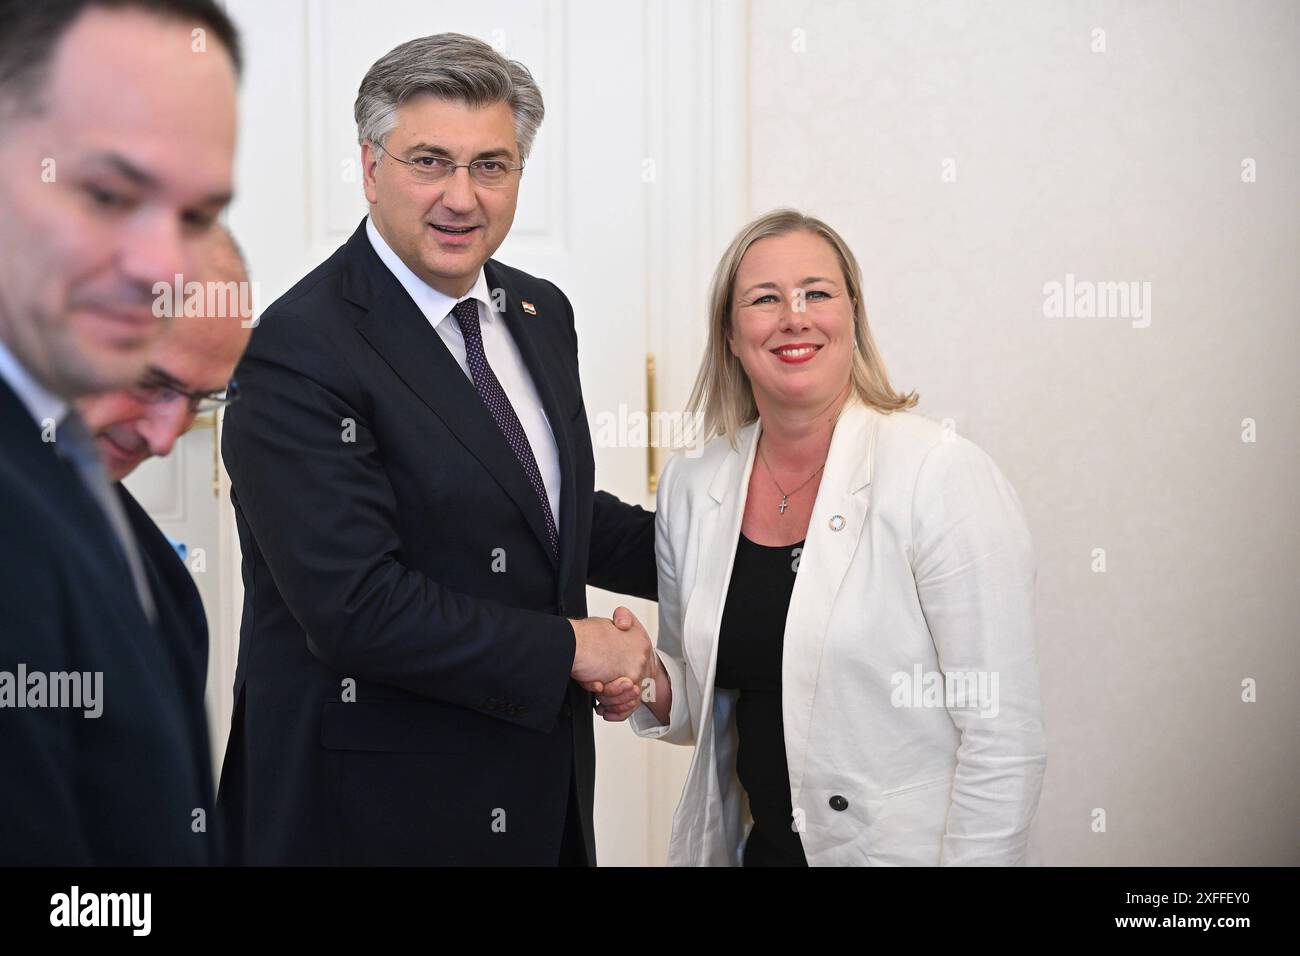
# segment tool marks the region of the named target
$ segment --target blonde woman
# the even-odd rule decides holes
[[[680,865],[848,865],[1015,864],[1036,862],[1032,828],[1046,762],[1032,624],[1035,566],[1030,537],[1017,495],[992,460],[976,444],[911,411],[917,397],[893,390],[866,320],[858,263],[839,235],[822,221],[780,209],[747,225],[729,246],[713,278],[708,348],[691,401],[713,438],[698,457],[677,456],[666,466],[658,488],[659,631],[657,673],[640,694],[624,679],[601,689],[598,711],[608,720],[628,719],[637,734],[696,748],[674,821],[668,863]]]

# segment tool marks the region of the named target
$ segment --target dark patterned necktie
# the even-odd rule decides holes
[[[477,300],[467,299],[458,303],[451,312],[462,332],[466,348],[467,362],[475,388],[518,460],[541,505],[545,518],[547,534],[553,556],[558,556],[558,535],[548,496],[532,449],[519,419],[504,390],[487,360],[483,346]]]

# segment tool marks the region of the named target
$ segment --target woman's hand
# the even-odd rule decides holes
[[[597,695],[596,713],[607,721],[614,722],[622,721],[631,715],[641,703],[640,687],[627,677],[622,677],[601,688]]]

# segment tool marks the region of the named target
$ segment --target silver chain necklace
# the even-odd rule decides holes
[[[771,479],[783,496],[779,505],[779,510],[783,517],[787,509],[789,497],[799,491],[809,483],[826,467],[824,462],[812,475],[797,487],[788,493],[781,487],[767,461],[760,444],[758,448],[758,453]]]

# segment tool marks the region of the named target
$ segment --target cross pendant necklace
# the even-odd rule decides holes
[[[787,510],[789,497],[799,491],[815,478],[824,468],[825,462],[807,479],[796,488],[789,492],[785,491],[780,485],[770,467],[760,444],[758,450],[759,455],[771,479],[783,496],[779,504],[779,512],[783,516]]]

